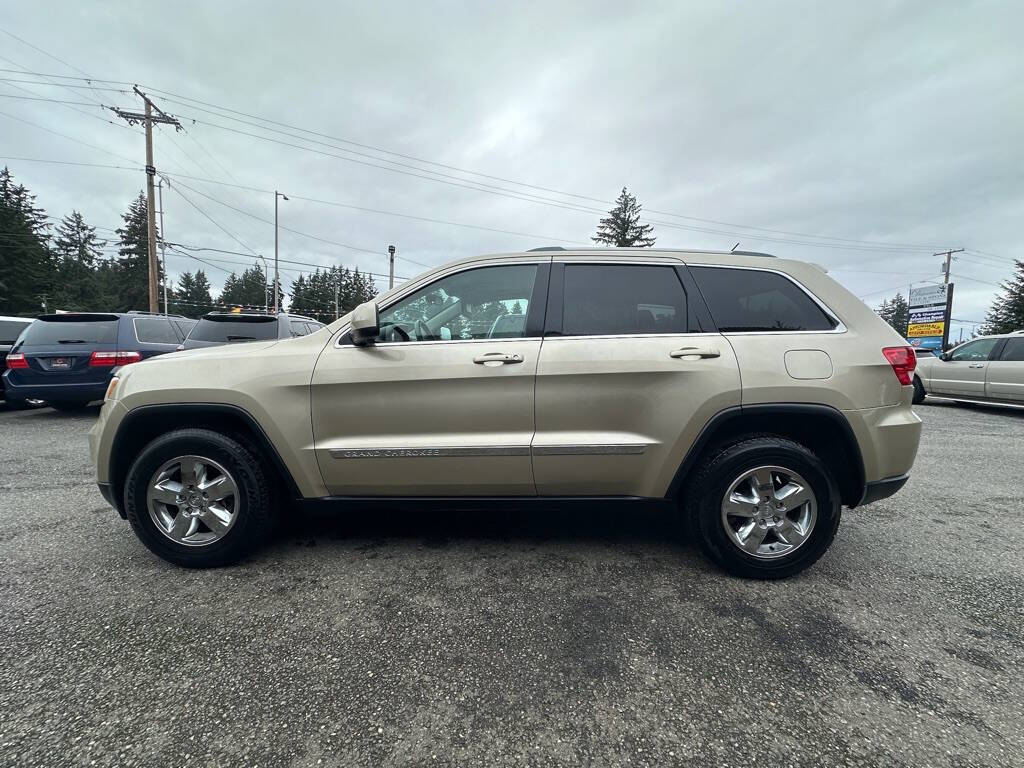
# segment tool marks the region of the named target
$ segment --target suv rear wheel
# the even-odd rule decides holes
[[[232,437],[206,429],[184,429],[165,434],[148,444],[131,466],[126,482],[124,499],[127,516],[136,534],[151,551],[168,561],[187,567],[214,567],[233,563],[254,551],[270,534],[274,522],[269,489],[261,460],[255,451]]]
[[[781,437],[763,436],[741,440],[718,449],[706,458],[693,478],[686,511],[691,529],[710,558],[733,575],[763,579],[783,578],[804,570],[818,560],[834,539],[841,515],[838,487],[828,468],[805,446]]]

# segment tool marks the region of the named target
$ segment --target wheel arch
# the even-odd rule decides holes
[[[205,428],[238,437],[252,445],[268,462],[267,471],[286,488],[291,498],[301,498],[301,492],[273,444],[255,418],[242,408],[227,404],[179,403],[143,406],[133,409],[123,418],[112,441],[108,478],[116,508],[121,517],[126,517],[123,500],[125,480],[133,460],[146,445],[161,434],[184,428]]]
[[[667,496],[674,499],[682,498],[686,491],[686,485],[701,458],[721,446],[743,436],[755,434],[785,437],[805,445],[821,458],[832,471],[838,484],[842,503],[849,507],[857,506],[864,497],[866,478],[861,451],[850,424],[840,411],[830,406],[810,403],[769,403],[730,407],[714,415],[704,427],[680,464],[669,487]]]

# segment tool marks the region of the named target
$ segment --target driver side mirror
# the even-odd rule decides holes
[[[358,346],[366,346],[372,343],[379,334],[379,314],[377,302],[371,300],[357,306],[353,311],[351,323],[351,335],[353,343]]]
[[[940,354],[939,358],[944,361],[948,361],[950,360],[952,355],[950,351],[945,351]]]

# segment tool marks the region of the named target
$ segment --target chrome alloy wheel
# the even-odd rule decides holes
[[[239,505],[239,492],[235,480],[223,466],[208,458],[190,455],[177,457],[165,462],[153,475],[148,485],[147,506],[151,519],[160,532],[176,543],[188,546],[204,546],[219,540],[231,529],[238,517]]]
[[[817,515],[817,502],[810,484],[801,476],[792,470],[777,466],[762,466],[744,472],[730,484],[721,504],[721,520],[727,535],[734,545],[755,558],[767,560],[789,555],[806,542],[813,530]]]

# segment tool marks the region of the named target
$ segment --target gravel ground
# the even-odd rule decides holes
[[[95,413],[71,416],[48,410],[0,413],[0,765],[339,766],[425,765],[1024,766],[1024,487],[1024,412],[936,403],[919,407],[926,429],[912,480],[898,496],[846,514],[833,548],[811,571],[781,583],[754,583],[725,577],[653,514],[628,514],[377,515],[302,519],[254,559],[234,568],[199,573],[178,569],[152,557],[96,492],[85,435]]]

